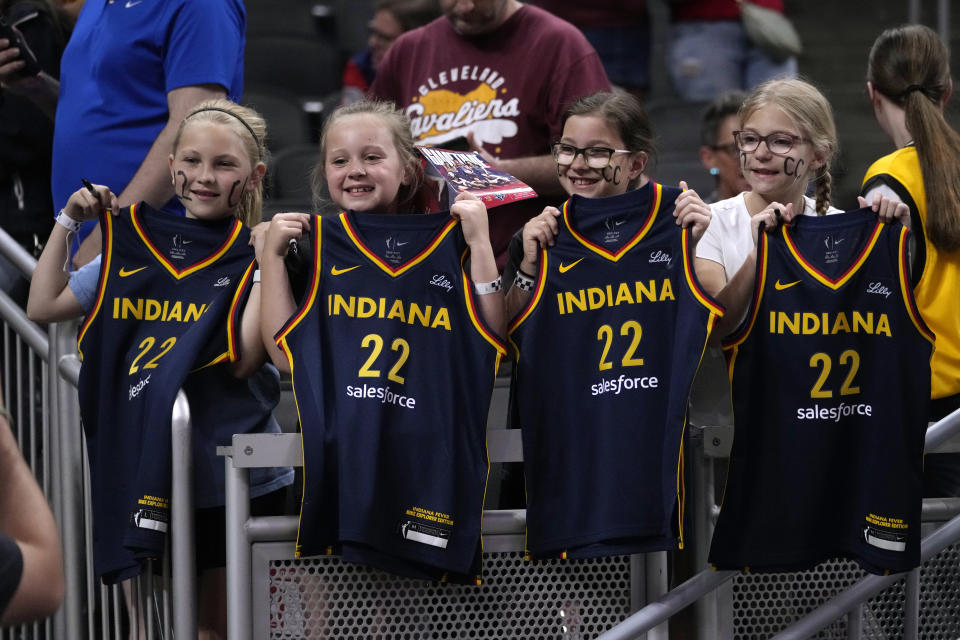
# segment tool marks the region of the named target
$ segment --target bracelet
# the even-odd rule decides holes
[[[70,232],[76,233],[81,227],[84,221],[79,221],[74,219],[67,214],[64,209],[61,209],[56,219],[57,223],[64,227]]]
[[[478,295],[484,295],[497,292],[502,290],[502,279],[498,276],[494,281],[487,283],[474,283],[475,290]]]
[[[259,283],[261,280],[261,273],[260,269],[256,269],[253,273],[252,282],[254,284]]]
[[[514,280],[514,286],[521,290],[528,291],[532,291],[534,287],[535,283],[534,279],[526,275],[522,271],[518,270]]]
[[[524,276],[527,279],[531,281],[535,281],[535,275],[529,274],[524,271],[518,266],[517,270],[517,274]]]

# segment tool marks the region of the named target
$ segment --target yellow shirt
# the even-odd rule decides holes
[[[911,144],[877,160],[867,171],[863,181],[863,192],[879,183],[884,184],[892,189],[920,215],[921,227],[912,229],[925,245],[925,260],[921,277],[914,288],[916,303],[923,319],[936,336],[935,350],[931,360],[931,398],[940,398],[960,393],[960,251],[942,252],[931,243],[926,241],[925,232],[927,213],[925,190],[916,149]]]

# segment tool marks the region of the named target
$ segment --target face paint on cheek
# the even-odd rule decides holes
[[[246,184],[246,180],[243,181],[243,185],[240,189],[239,193],[236,197],[236,201],[234,203],[234,195],[237,190],[237,187],[241,185],[241,181],[237,179],[232,186],[230,192],[228,196],[228,206],[232,207],[236,207],[241,201],[244,190]]]
[[[618,166],[611,167],[609,165],[601,170],[601,175],[604,181],[616,185],[620,185],[620,173],[622,172],[622,168]],[[610,171],[608,176],[608,170]]]
[[[740,164],[741,170],[745,170],[746,169],[747,161],[747,153],[743,152],[741,152],[739,158],[740,156]]]
[[[805,163],[804,160],[787,157],[784,160],[784,174],[798,178],[801,176],[801,171]]]
[[[177,171],[177,176],[182,178],[182,182],[179,195],[180,199],[188,201],[193,199],[187,195],[187,184],[188,180],[186,174],[181,170]]]

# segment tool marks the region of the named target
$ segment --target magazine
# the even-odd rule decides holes
[[[537,196],[536,192],[529,186],[508,173],[495,169],[476,152],[456,151],[430,147],[417,147],[425,160],[425,171],[427,176],[442,182],[444,187],[439,197],[441,207],[448,208],[458,193],[465,191],[472,193],[481,199],[488,209],[497,206]]]

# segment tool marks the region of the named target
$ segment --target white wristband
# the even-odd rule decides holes
[[[259,283],[261,280],[261,273],[260,269],[256,269],[253,273],[252,282],[254,284]]]
[[[478,295],[484,295],[497,292],[502,290],[502,281],[501,277],[497,277],[494,281],[487,283],[474,283],[475,290]]]
[[[64,209],[61,209],[56,219],[57,223],[64,227],[70,232],[76,233],[82,225],[84,221],[79,221],[74,219],[67,214]]]

